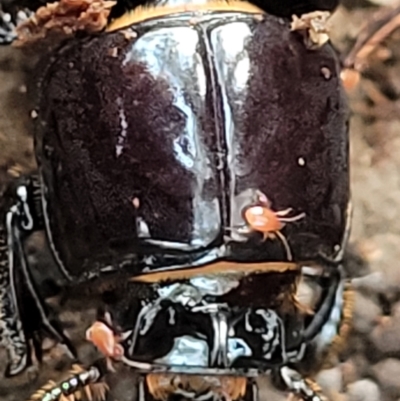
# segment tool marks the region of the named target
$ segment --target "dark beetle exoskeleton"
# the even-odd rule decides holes
[[[31,215],[26,187],[19,187],[15,215],[19,230],[29,231],[29,220],[43,222],[56,262],[72,286],[89,283],[95,289],[99,279],[110,276],[116,289],[99,320],[87,332],[87,337],[109,358],[118,360],[148,375],[145,388],[155,399],[165,399],[172,394],[199,399],[224,394],[234,400],[245,397],[249,377],[266,372],[278,372],[286,387],[309,401],[321,399],[292,368],[307,370],[334,340],[343,322],[344,285],[340,266],[349,231],[348,116],[336,54],[330,45],[310,46],[306,32],[291,29],[289,20],[265,13],[253,5],[244,2],[195,4],[186,2],[180,5],[161,5],[148,9],[138,9],[113,21],[106,32],[65,42],[42,62],[34,99],[35,135],[40,181],[40,204]],[[299,288],[311,281],[318,288],[316,300],[304,306]],[[200,388],[186,374],[224,378],[239,377]],[[15,356],[13,373],[25,363]],[[29,283],[29,270],[22,261],[26,278]],[[165,386],[165,374],[174,378]],[[89,385],[87,377],[78,384]],[[24,349],[18,348],[17,355],[24,355]]]
[[[247,224],[241,213],[245,207],[259,203],[258,193],[264,194],[275,211],[291,208],[294,214],[305,213],[304,218],[285,227],[284,233],[295,262],[314,260],[321,255],[331,259],[341,252],[349,203],[347,113],[340,84],[339,69],[332,47],[325,46],[317,50],[306,50],[301,34],[289,30],[284,21],[266,14],[261,22],[253,13],[213,12],[192,24],[190,14],[142,21],[118,31],[68,44],[55,52],[39,88],[36,146],[44,188],[45,216],[55,252],[67,274],[76,277],[110,267],[115,269],[126,260],[132,261],[130,271],[134,274],[159,268],[194,266],[222,259],[247,262],[284,261],[288,259],[281,241],[264,241],[260,235],[243,234],[241,228]]]

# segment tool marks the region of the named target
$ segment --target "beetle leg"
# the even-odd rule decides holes
[[[0,344],[4,346],[7,352],[9,364],[5,375],[9,376],[17,374],[24,369],[28,362],[28,355],[26,341],[20,318],[17,304],[15,294],[12,290],[10,272],[13,262],[8,250],[5,215],[1,217],[0,224]]]
[[[8,255],[1,265],[0,306],[1,311],[0,321],[7,329],[0,334],[3,343],[7,350],[10,360],[5,375],[12,376],[18,374],[30,363],[30,353],[29,340],[33,340],[36,356],[41,359],[41,333],[42,328],[54,338],[66,345],[71,354],[75,356],[73,347],[54,321],[50,321],[48,312],[36,289],[29,270],[23,245],[24,239],[34,231],[41,228],[41,213],[37,211],[37,202],[34,181],[30,180],[18,185],[13,196],[15,202],[8,210],[5,216],[5,229],[3,234],[6,238],[7,248],[2,252]]]
[[[321,390],[317,384],[313,381],[305,378],[299,373],[297,371],[286,366],[280,368],[278,374],[282,380],[289,391],[299,398],[304,401],[329,401],[321,392]]]
[[[327,289],[321,305],[318,310],[314,315],[312,320],[309,326],[305,330],[302,336],[302,341],[306,342],[311,340],[317,335],[328,320],[332,312],[332,308],[334,308],[338,289],[341,284],[342,280],[342,276],[341,271],[337,271],[332,274],[329,281],[330,281],[328,289]]]

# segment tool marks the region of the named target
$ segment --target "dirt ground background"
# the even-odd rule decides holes
[[[353,114],[351,122],[351,169],[354,215],[347,269],[357,290],[352,333],[346,350],[335,367],[321,372],[317,379],[332,401],[400,401],[400,28],[381,44],[371,59],[358,86],[349,92]],[[25,75],[27,71],[17,49],[0,48],[0,183],[3,184],[11,178],[34,169],[33,142],[27,131],[29,115],[20,113],[26,97]],[[52,348],[51,342],[46,342],[46,354],[40,375],[35,367],[18,379],[0,381],[0,401],[24,401],[32,391],[49,379],[55,379],[71,364],[60,348]],[[395,5],[395,1],[381,0],[379,5],[370,3],[365,0],[349,0],[339,8],[332,19],[333,26],[331,36],[334,45],[343,53],[349,50],[363,25],[378,9],[382,4]],[[91,307],[85,314],[78,313],[73,306],[63,313],[61,317],[71,336],[80,344],[79,353],[83,361],[89,361],[95,357],[92,347],[83,341],[83,330],[94,316],[94,311]],[[127,375],[122,375],[114,392],[114,399],[122,401],[134,397],[133,383]],[[282,395],[264,393],[262,397],[263,401],[278,401],[287,399]],[[0,371],[3,371],[4,354],[0,354]],[[43,237],[39,235],[34,239],[36,244],[43,242]],[[36,260],[35,249],[31,249],[31,260]]]

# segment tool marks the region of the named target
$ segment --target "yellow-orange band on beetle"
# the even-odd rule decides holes
[[[198,14],[215,11],[237,12],[253,14],[263,14],[263,11],[254,5],[244,1],[236,1],[217,0],[200,4],[193,3],[174,6],[169,5],[157,6],[138,6],[133,10],[116,19],[109,24],[106,30],[110,32],[129,27],[130,26],[136,23],[151,19],[168,15],[189,12],[193,12],[194,14]]]
[[[201,275],[228,274],[243,275],[279,272],[293,271],[300,270],[300,266],[298,264],[287,262],[250,263],[221,262],[217,262],[196,268],[185,269],[181,269],[170,271],[162,271],[140,275],[132,278],[131,281],[143,282],[148,283],[153,283],[166,281],[183,280]]]

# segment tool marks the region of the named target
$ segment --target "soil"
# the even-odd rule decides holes
[[[400,158],[400,28],[381,43],[370,58],[358,85],[348,92],[352,114],[350,130],[351,150],[351,179],[354,215],[349,249],[346,259],[346,268],[357,292],[353,318],[353,329],[345,347],[336,365],[320,372],[317,376],[318,382],[332,401],[400,401],[400,265]],[[30,115],[25,112],[26,96],[26,76],[29,71],[26,61],[17,49],[1,47],[0,53],[0,191],[11,178],[32,171],[35,167],[32,137],[28,129]],[[56,380],[72,364],[61,347],[54,347],[50,340],[44,343],[46,351],[41,369],[34,367],[19,378],[0,380],[0,401],[23,401],[38,387],[50,379]],[[349,51],[362,27],[381,6],[361,0],[347,0],[336,12],[332,19],[331,39],[337,49],[343,54]],[[96,353],[91,346],[84,341],[84,330],[94,317],[94,308],[89,308],[83,314],[79,310],[79,304],[72,304],[61,316],[71,336],[79,346],[79,354],[84,363],[96,358]],[[127,373],[121,372],[118,378],[118,386],[113,386],[113,398],[121,401],[135,398],[134,383]],[[272,392],[262,392],[262,400],[277,401],[287,399],[285,395]],[[31,259],[37,262],[36,247],[44,242],[43,236],[39,233],[34,239],[35,246],[28,247],[31,253]],[[3,369],[4,355],[0,353],[0,373]],[[39,262],[52,264],[45,256]]]

